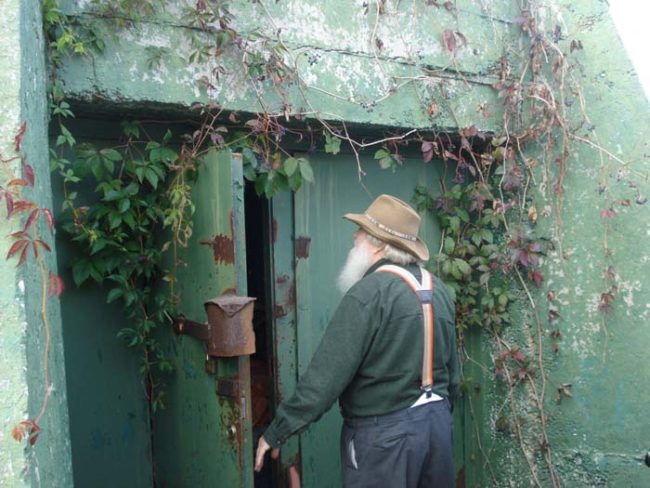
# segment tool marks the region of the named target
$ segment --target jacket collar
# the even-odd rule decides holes
[[[373,273],[380,267],[383,265],[391,265],[398,266],[410,271],[412,273],[416,273],[416,275],[420,272],[416,271],[420,268],[416,264],[402,265],[398,264],[385,258],[382,258],[370,267],[366,272],[363,277],[365,277]]]
[[[363,277],[365,277],[375,272],[380,266],[388,264],[394,264],[396,263],[392,263],[389,259],[382,258],[371,266],[366,272]]]

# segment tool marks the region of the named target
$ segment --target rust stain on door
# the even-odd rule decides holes
[[[234,264],[235,260],[235,249],[233,239],[223,234],[218,234],[207,240],[200,241],[201,244],[213,247],[214,261],[217,263]]]
[[[455,484],[456,488],[465,488],[466,483],[465,474],[465,467],[464,465],[457,471],[456,476],[456,482]]]
[[[295,255],[297,259],[305,259],[309,257],[310,247],[311,241],[311,237],[305,236],[301,236],[295,239]]]
[[[278,300],[274,306],[274,318],[280,318],[285,316],[295,308],[296,298],[295,283],[290,280],[288,275],[282,274],[275,279],[278,286],[278,295],[283,295],[283,299]]]

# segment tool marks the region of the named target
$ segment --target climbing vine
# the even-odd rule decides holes
[[[104,48],[100,32],[92,22],[62,13],[56,1],[48,0],[44,5],[44,19],[51,64],[51,111],[53,124],[58,130],[51,152],[51,169],[58,175],[63,186],[63,200],[60,226],[79,250],[72,262],[72,276],[77,287],[91,280],[107,289],[105,301],[120,303],[129,323],[117,333],[127,345],[141,350],[141,367],[147,396],[152,413],[164,405],[164,374],[173,368],[156,337],[155,330],[171,321],[178,299],[174,291],[174,275],[169,270],[169,251],[186,246],[192,234],[192,217],[194,206],[191,197],[191,186],[204,155],[213,147],[237,149],[243,154],[245,178],[255,182],[256,191],[269,197],[282,189],[298,190],[304,181],[313,181],[313,173],[308,159],[290,156],[281,145],[281,136],[288,130],[274,117],[261,115],[242,124],[240,129],[231,133],[222,122],[223,110],[218,103],[198,104],[191,108],[200,118],[195,131],[175,137],[169,129],[156,141],[138,121],[126,120],[121,123],[122,135],[117,145],[105,148],[89,142],[78,143],[67,125],[74,116],[57,76],[57,69],[65,56],[88,56],[100,54]],[[252,58],[245,68],[257,78],[265,76],[262,55],[245,47],[232,30],[226,27],[230,15],[226,8],[199,4],[185,13],[186,21],[204,33],[210,33],[215,22],[222,27],[214,45],[207,49],[194,34],[191,38],[192,51],[189,61],[200,62],[208,51],[219,57],[219,51],[229,45]],[[124,2],[106,3],[95,3],[98,16],[125,19],[136,19],[153,11],[154,4]],[[235,114],[229,114],[229,124],[235,126],[240,123]],[[157,51],[148,63],[152,67],[161,53]],[[129,23],[119,22],[120,28],[127,28]]]
[[[39,315],[43,329],[44,337],[43,360],[43,387],[44,391],[40,409],[35,417],[18,422],[12,430],[12,436],[17,442],[27,438],[30,445],[34,445],[37,441],[41,431],[40,423],[46,411],[51,394],[49,367],[49,353],[51,342],[51,334],[49,301],[51,297],[61,295],[64,287],[62,279],[56,274],[49,270],[43,254],[52,250],[47,241],[52,238],[53,220],[52,210],[42,207],[32,198],[28,191],[35,186],[35,176],[33,168],[25,159],[22,148],[22,142],[28,126],[24,122],[14,137],[14,156],[5,156],[0,153],[0,163],[2,167],[2,184],[0,184],[0,201],[4,200],[7,220],[20,220],[22,228],[9,236],[14,240],[6,255],[6,259],[17,259],[17,267],[24,266],[28,259],[33,259],[38,268],[41,285]],[[47,235],[42,235],[45,228]]]
[[[477,122],[463,128],[449,105],[441,72],[467,83],[457,64],[457,55],[469,42],[457,26],[440,26],[440,45],[449,57],[449,67],[394,83],[386,94],[373,101],[349,101],[371,111],[378,102],[411,83],[438,84],[440,90],[421,100],[432,121],[432,129],[395,132],[370,140],[352,138],[344,121],[325,120],[312,106],[306,93],[314,89],[302,78],[295,53],[283,41],[281,30],[262,1],[260,5],[277,35],[273,36],[254,30],[242,36],[233,27],[234,18],[225,2],[200,1],[185,5],[181,14],[189,46],[188,63],[212,66],[195,81],[208,94],[235,69],[257,96],[260,111],[252,118],[224,110],[217,100],[192,106],[194,130],[188,134],[150,136],[144,124],[131,120],[123,120],[121,140],[113,148],[78,142],[66,125],[74,116],[56,72],[64,57],[100,55],[106,44],[97,20],[113,22],[116,29],[129,29],[138,20],[157,11],[157,3],[122,0],[91,3],[91,15],[72,16],[62,13],[57,0],[44,0],[43,9],[51,72],[51,125],[57,129],[50,160],[65,189],[61,228],[80,249],[72,269],[77,286],[89,280],[105,285],[108,302],[120,302],[130,322],[119,334],[129,346],[140,348],[147,395],[153,410],[162,405],[162,381],[154,376],[171,368],[152,332],[174,312],[173,276],[165,267],[167,251],[186,244],[192,233],[191,218],[194,209],[190,189],[203,155],[212,147],[242,152],[245,178],[253,182],[257,193],[269,197],[285,189],[296,191],[314,178],[309,160],[286,151],[287,137],[336,155],[345,146],[354,154],[361,183],[364,175],[360,154],[371,150],[379,167],[399,173],[404,147],[417,145],[424,161],[442,160],[450,172],[438,192],[428,185],[416,188],[413,200],[420,210],[433,212],[442,228],[441,246],[428,265],[443,278],[456,297],[457,327],[466,361],[473,361],[463,346],[465,332],[478,328],[492,343],[491,373],[503,388],[504,400],[494,423],[495,432],[512,435],[519,445],[535,486],[541,486],[539,461],[543,462],[553,487],[560,485],[547,432],[547,398],[552,388],[557,402],[572,395],[570,383],[549,386],[546,352],[558,353],[562,336],[560,325],[561,312],[556,294],[549,289],[544,305],[534,300],[544,283],[543,264],[550,251],[563,257],[562,212],[565,178],[575,142],[598,150],[604,175],[611,161],[622,161],[599,144],[586,110],[582,92],[569,57],[583,48],[579,40],[571,41],[569,55],[558,47],[563,34],[557,25],[550,33],[539,26],[540,7],[532,0],[521,3],[520,13],[512,22],[520,31],[520,44],[507,47],[495,70],[497,78],[492,85],[503,116],[496,133],[482,133]],[[38,250],[48,245],[29,232],[34,219],[44,215],[51,227],[51,211],[24,207],[32,212],[9,257],[19,252],[22,263],[29,247],[39,260]],[[366,14],[375,16],[371,42],[375,61],[390,40],[378,37],[378,26],[388,9],[385,0],[367,3]],[[616,300],[618,274],[609,261],[603,272],[605,286],[597,308],[605,315]],[[171,53],[165,48],[149,48],[148,69],[155,69]],[[617,215],[617,208],[631,203],[612,198],[599,215],[606,223]],[[454,2],[425,1],[419,8],[445,9],[458,18]],[[435,120],[443,109],[449,112],[457,126],[437,128]],[[269,91],[277,96],[281,109],[271,110],[262,95]],[[540,235],[536,223],[543,217],[551,217],[555,225]],[[3,187],[1,195],[9,202],[16,197],[15,190]],[[476,117],[487,117],[493,109],[482,103]],[[522,412],[534,411],[534,421],[524,422]],[[609,255],[606,227],[603,248],[606,259]],[[56,277],[54,289],[59,293],[63,289]],[[166,280],[170,290],[157,286]],[[325,96],[342,97],[319,89]],[[639,193],[636,204],[646,203]]]

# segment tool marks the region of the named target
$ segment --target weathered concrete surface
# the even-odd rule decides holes
[[[106,100],[125,106],[145,102],[162,102],[186,107],[196,101],[217,100],[229,109],[254,112],[266,109],[272,113],[283,114],[285,101],[294,110],[333,120],[401,127],[429,127],[468,126],[474,123],[488,131],[500,120],[497,104],[488,106],[491,115],[477,117],[477,108],[493,97],[490,85],[497,81],[498,60],[506,39],[510,39],[516,10],[509,2],[459,1],[454,12],[416,2],[386,2],[385,11],[377,17],[377,3],[370,2],[367,9],[363,0],[327,2],[297,0],[285,1],[278,5],[240,0],[229,3],[234,16],[233,26],[244,39],[251,39],[248,50],[267,50],[270,45],[289,49],[280,54],[287,66],[298,68],[299,76],[281,90],[287,92],[287,100],[280,99],[269,81],[253,83],[246,79],[242,70],[242,53],[233,49],[217,60],[228,71],[217,76],[213,71],[217,62],[190,63],[189,28],[183,26],[180,12],[172,1],[166,11],[120,32],[119,39],[123,44],[111,42],[109,34],[106,52],[91,59],[71,59],[61,74],[70,97],[97,106]],[[442,36],[445,30],[459,32],[466,38],[466,46],[458,35],[455,57],[445,47]],[[67,11],[90,18],[88,2],[68,3]],[[115,21],[103,19],[100,23],[108,32],[115,32]],[[426,109],[436,100],[437,108],[433,118]],[[281,29],[280,44],[272,38]]]
[[[2,279],[0,286],[0,322],[2,326],[0,333],[0,389],[3,393],[0,397],[0,416],[1,422],[0,439],[0,483],[4,486],[20,486],[24,484],[21,472],[25,464],[23,447],[11,439],[11,431],[15,424],[26,417],[28,393],[25,375],[26,365],[26,356],[24,338],[26,327],[23,309],[24,303],[24,296],[19,287],[20,273],[15,268],[15,263],[1,259],[0,264],[0,275]],[[4,115],[0,120],[0,152],[5,158],[13,154],[13,138],[20,125],[20,64],[21,60],[19,47],[20,39],[20,19],[19,0],[0,3],[0,16],[3,20],[3,28],[0,34],[0,112]],[[4,217],[0,221],[0,245],[4,256],[12,243],[7,234],[19,229],[15,221],[7,222]]]
[[[564,400],[560,406],[550,408],[551,430],[557,462],[567,486],[606,484],[610,486],[645,486],[650,478],[650,470],[639,461],[650,448],[650,423],[647,418],[647,407],[650,403],[648,352],[650,348],[650,251],[646,243],[650,234],[650,206],[643,201],[650,196],[650,167],[648,139],[650,132],[650,108],[607,11],[606,2],[561,2],[569,39],[580,38],[585,48],[577,56],[582,67],[579,79],[584,91],[587,112],[596,129],[591,138],[618,159],[582,143],[574,143],[565,185],[566,190],[560,221],[554,223],[566,260],[554,252],[549,256],[547,289],[557,293],[561,317],[560,328],[564,335],[558,360],[551,377],[553,384],[572,383],[574,398]],[[597,310],[601,294],[609,290],[613,283],[618,287],[611,314]],[[617,215],[611,219],[601,217],[601,211],[613,208]],[[544,204],[557,206],[557,199],[548,191]],[[606,277],[610,265],[613,278]],[[539,293],[540,304],[545,295]]]
[[[552,184],[558,170],[552,163],[535,174],[542,190],[535,199],[540,216],[538,233],[553,240],[556,249],[549,252],[544,268],[545,284],[532,292],[538,305],[545,338],[545,365],[550,373],[546,401],[551,449],[555,465],[565,486],[647,486],[650,472],[641,459],[650,448],[650,422],[646,419],[649,400],[647,359],[650,348],[650,302],[648,237],[650,233],[649,207],[645,201],[650,192],[647,136],[650,132],[650,109],[608,14],[606,2],[546,2],[558,11],[565,40],[559,45],[568,54],[570,40],[579,39],[585,48],[568,56],[580,64],[574,75],[584,94],[586,113],[596,130],[580,132],[605,151],[596,150],[590,143],[572,142],[562,199],[553,191]],[[468,374],[482,386],[480,394],[473,392],[477,428],[499,486],[526,486],[532,479],[513,432],[496,432],[495,426],[502,411],[510,416],[504,388],[495,386],[490,355],[495,353],[476,339],[472,346],[478,358],[483,354],[486,371],[468,365]],[[468,456],[477,458],[468,465],[470,486],[485,486],[492,479],[479,451],[474,431],[469,433]],[[602,295],[614,284],[618,287],[610,314],[598,310]],[[560,318],[557,326],[548,322],[548,293],[554,294]],[[536,327],[529,308],[519,311],[521,330]],[[562,334],[557,355],[551,351],[549,333],[558,327]],[[564,397],[558,405],[555,399],[557,387],[570,383],[573,398]],[[522,410],[525,430],[538,421],[535,411]],[[617,213],[613,218],[602,218],[601,211],[611,208]],[[543,486],[551,485],[541,467],[539,474]],[[529,399],[522,395],[521,405],[530,405]],[[513,334],[513,339],[523,343],[521,335]],[[535,450],[540,439],[532,439]],[[572,109],[579,111],[577,99]]]
[[[4,258],[13,240],[7,236],[21,227],[20,219],[5,220],[4,211],[0,223],[0,274],[2,281],[0,288],[0,387],[2,394],[0,401],[0,486],[33,486],[66,487],[72,485],[66,394],[61,337],[61,325],[57,298],[47,299],[47,306],[52,338],[48,359],[51,393],[47,410],[40,423],[42,431],[34,448],[27,448],[11,439],[12,428],[20,421],[34,418],[38,415],[45,390],[44,365],[45,332],[41,315],[41,274],[34,262],[16,269],[16,259],[7,262]],[[0,120],[0,153],[6,158],[14,155],[14,138],[23,121],[27,126],[22,146],[22,153],[35,170],[36,188],[25,197],[33,199],[42,207],[49,207],[51,194],[48,163],[47,130],[47,101],[45,91],[45,65],[39,1],[9,1],[0,3],[0,16],[3,20],[0,36],[0,112],[4,115]],[[47,269],[56,273],[54,253],[44,258]],[[17,162],[11,166],[16,175],[20,175],[20,167]],[[3,167],[1,185],[6,185],[7,175]],[[47,235],[46,225],[40,228],[41,237]],[[52,238],[43,237],[51,245]]]

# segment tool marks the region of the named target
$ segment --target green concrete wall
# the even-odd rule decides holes
[[[0,275],[2,279],[0,287],[0,388],[3,393],[0,402],[0,418],[2,423],[0,434],[0,486],[30,486],[67,487],[72,485],[65,374],[64,370],[59,303],[56,297],[46,298],[51,340],[48,356],[44,359],[47,336],[42,315],[42,281],[39,268],[31,257],[21,268],[16,268],[16,259],[7,262],[4,258],[13,240],[7,235],[21,228],[20,218],[5,220],[4,213],[0,223]],[[34,189],[26,191],[24,196],[35,201],[40,207],[51,208],[51,193],[48,162],[46,78],[43,36],[39,1],[4,1],[0,6],[0,16],[3,20],[3,28],[0,32],[0,117],[0,152],[5,158],[13,155],[14,137],[24,121],[27,127],[22,144],[22,155],[34,169],[36,183]],[[34,448],[15,442],[11,437],[11,430],[19,421],[37,418],[46,387],[51,389],[47,410],[39,423],[42,431]],[[56,274],[55,252],[45,255],[45,268]],[[52,238],[43,224],[38,232],[52,246]],[[45,360],[49,370],[49,385],[45,380]],[[12,164],[12,170],[20,175],[20,164]],[[3,168],[2,185],[6,184],[6,173]]]
[[[563,335],[556,361],[549,347],[545,352],[550,376],[547,405],[552,449],[556,466],[566,486],[647,486],[650,481],[650,471],[641,461],[650,446],[650,424],[646,415],[650,399],[647,359],[650,348],[650,256],[646,242],[650,233],[649,206],[642,201],[650,194],[648,150],[648,136],[650,132],[650,108],[609,16],[606,2],[557,2],[566,35],[565,48],[572,39],[582,40],[585,49],[575,53],[581,67],[577,79],[583,88],[587,111],[595,130],[591,138],[622,161],[617,161],[585,144],[573,143],[565,184],[566,192],[562,203],[549,187],[537,197],[537,209],[559,209],[560,219],[548,218],[540,220],[541,234],[551,237],[559,246],[547,256],[545,267],[546,283],[535,295],[547,333],[553,328],[547,321],[547,292],[555,292],[560,318],[558,326]],[[492,462],[501,472],[502,480],[522,477],[521,467],[508,462],[517,452],[511,447],[496,450]],[[612,312],[605,314],[597,309],[601,294],[609,289],[612,283],[604,274],[608,265],[613,266],[617,290]],[[556,387],[564,383],[572,383],[573,399],[564,398],[559,406],[554,399]],[[612,220],[600,218],[600,212],[611,207],[618,213]],[[536,176],[541,183],[545,174],[540,170]],[[531,324],[530,318],[523,316],[522,323]],[[497,399],[488,411],[493,415]],[[629,199],[629,206],[619,203]],[[606,247],[612,255],[606,258]]]
[[[539,234],[562,244],[548,254],[544,264],[545,284],[534,292],[543,320],[547,312],[546,294],[552,290],[558,298],[562,338],[558,355],[546,350],[549,379],[547,402],[550,440],[556,466],[567,486],[647,486],[650,471],[637,460],[650,446],[650,426],[644,408],[650,401],[646,353],[650,348],[650,293],[647,280],[649,257],[645,243],[650,232],[647,205],[635,203],[648,197],[648,136],[650,127],[648,104],[608,15],[606,2],[598,0],[555,0],[546,2],[541,28],[549,35],[559,24],[563,38],[558,45],[568,54],[571,40],[580,40],[585,48],[570,54],[579,66],[573,73],[584,91],[585,106],[596,133],[589,136],[612,154],[604,155],[586,144],[573,143],[565,180],[565,194],[561,206],[542,167],[536,177],[541,189],[535,197],[540,215]],[[500,102],[489,85],[496,81],[497,58],[520,40],[519,27],[511,21],[518,13],[516,2],[472,0],[455,1],[457,14],[419,2],[386,1],[389,13],[378,21],[371,1],[367,15],[360,3],[289,0],[278,3],[231,1],[237,30],[243,35],[255,28],[270,38],[280,25],[284,42],[294,52],[286,61],[299,67],[301,79],[308,88],[306,98],[294,87],[289,94],[292,107],[317,112],[325,118],[366,125],[406,127],[463,127],[474,123],[486,131],[499,128]],[[228,60],[230,72],[208,90],[197,86],[196,81],[210,74],[210,67],[189,64],[177,12],[169,8],[167,13],[152,17],[119,35],[122,43],[109,41],[105,55],[69,60],[61,74],[68,94],[80,111],[117,112],[127,109],[156,114],[162,111],[181,113],[195,101],[214,98],[233,111],[258,111],[253,87],[242,83],[236,60]],[[493,480],[478,446],[479,439],[499,485],[528,486],[530,477],[518,446],[510,436],[495,432],[495,416],[503,401],[503,391],[494,385],[490,349],[480,337],[469,337],[470,351],[486,370],[468,365],[468,373],[481,388],[481,393],[472,393],[472,410],[466,410],[466,479],[468,486],[489,486]],[[462,32],[468,40],[453,63],[441,44],[441,32],[448,27]],[[603,274],[609,263],[615,268],[618,291],[611,314],[598,312],[599,296],[612,285]],[[261,83],[260,94],[272,112],[282,112],[281,101]],[[574,396],[555,404],[554,389],[561,383],[572,383]],[[154,47],[163,53],[160,64],[149,70],[146,60]],[[425,108],[431,100],[438,100],[441,114],[431,119]],[[83,13],[87,2],[67,3],[68,12]],[[604,221],[599,213],[614,204],[617,217]],[[520,310],[520,325],[530,325],[530,311]],[[374,37],[381,37],[384,47],[379,53],[372,47]],[[419,79],[424,69],[433,70],[434,77],[426,81]],[[476,110],[484,102],[492,114],[486,117]],[[114,21],[103,19],[104,28],[114,30]],[[449,100],[442,100],[440,79]],[[604,239],[612,255],[605,255]],[[400,88],[392,93],[391,83]]]
[[[21,486],[27,483],[21,478],[21,472],[25,465],[25,456],[22,446],[11,439],[11,430],[17,422],[27,417],[27,381],[25,377],[26,361],[25,341],[26,325],[22,308],[24,297],[18,285],[22,277],[22,270],[17,270],[14,263],[1,259],[0,264],[0,273],[3,279],[0,285],[0,321],[3,325],[0,334],[0,371],[3,394],[0,398],[0,417],[2,424],[0,432],[0,443],[3,447],[0,451],[0,484],[11,486]],[[20,126],[21,116],[20,87],[20,41],[20,1],[4,2],[0,5],[0,17],[7,20],[7,27],[0,35],[0,111],[4,114],[0,121],[0,152],[4,157],[13,156],[13,139]],[[0,222],[0,239],[2,251],[5,255],[12,241],[7,234],[18,230],[19,224],[15,221],[6,221],[4,214]]]
[[[468,126],[476,122],[476,108],[493,97],[490,86],[498,80],[495,73],[502,47],[509,37],[517,10],[512,3],[505,0],[494,1],[460,0],[456,2],[458,16],[444,8],[426,7],[424,3],[388,2],[388,13],[377,18],[375,3],[370,2],[367,14],[359,1],[351,10],[349,1],[288,0],[277,6],[240,0],[228,3],[234,18],[233,26],[244,38],[254,31],[259,37],[258,46],[282,27],[282,42],[289,50],[284,62],[299,67],[302,84],[310,88],[304,93],[295,84],[288,92],[288,100],[293,109],[319,113],[330,120],[403,127],[456,126]],[[121,33],[118,42],[108,34],[106,54],[94,58],[92,63],[83,58],[69,60],[61,73],[70,96],[95,111],[119,105],[134,108],[165,103],[168,109],[186,109],[194,101],[217,100],[232,110],[258,111],[258,94],[271,112],[283,114],[283,105],[267,81],[252,85],[242,74],[240,58],[226,54],[221,59],[228,71],[217,80],[212,63],[189,63],[188,28],[183,26],[178,5],[171,1],[165,11]],[[459,49],[454,62],[442,44],[442,31],[449,28],[463,32],[467,38],[467,46]],[[427,101],[440,99],[440,83],[445,85],[448,101],[439,105],[439,114],[432,119],[427,112]],[[89,12],[87,2],[66,2],[66,12],[84,16]],[[115,29],[115,19],[97,19],[97,24],[109,33]],[[481,125],[489,129],[497,119],[499,111],[492,107],[492,116],[481,119]],[[378,52],[370,38],[384,42],[384,48]],[[161,53],[159,60],[149,67],[152,52]],[[202,78],[215,86],[208,89],[201,87]],[[427,82],[421,81],[424,70],[431,75]],[[462,75],[450,73],[450,68]]]

